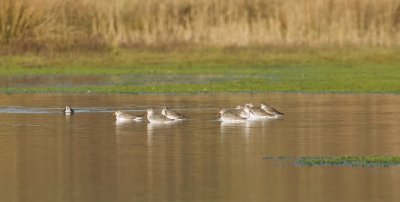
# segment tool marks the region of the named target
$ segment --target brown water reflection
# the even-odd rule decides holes
[[[262,160],[266,156],[384,155],[400,155],[400,141],[398,137],[400,114],[400,97],[396,95],[327,95],[281,94],[224,94],[202,95],[86,95],[38,94],[30,95],[0,95],[0,201],[165,201],[397,201],[400,197],[397,186],[400,182],[400,167],[380,168],[323,167],[298,167]],[[249,101],[256,103],[264,101],[275,105],[287,115],[282,119],[233,124],[227,124],[216,121],[214,115],[219,108],[232,107]],[[191,117],[191,120],[166,125],[150,124],[145,121],[121,123],[109,116],[115,109],[131,109],[139,113],[150,107],[155,107],[168,105]],[[59,112],[66,103],[79,109],[75,115],[66,118]]]

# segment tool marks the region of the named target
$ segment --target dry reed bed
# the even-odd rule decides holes
[[[264,45],[303,46],[340,46],[344,45],[367,46],[400,46],[400,0],[146,0],[0,0],[0,43],[22,45],[28,48],[34,44],[51,48],[80,47],[149,45],[153,46],[169,44],[171,45],[182,44],[214,46],[241,46]]]

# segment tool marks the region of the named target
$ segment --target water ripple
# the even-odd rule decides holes
[[[7,107],[0,107],[0,114],[53,114],[62,113],[63,108],[38,108],[32,107],[34,108],[15,106],[11,106]],[[108,108],[80,108],[75,110],[76,113],[92,113],[96,112],[101,113],[114,112],[115,110],[116,109]]]

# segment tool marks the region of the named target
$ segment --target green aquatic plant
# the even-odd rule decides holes
[[[400,156],[335,156],[323,156],[317,157],[319,156],[307,157],[285,157],[281,156],[279,157],[265,157],[264,160],[276,160],[280,161],[289,162],[294,165],[303,166],[347,166],[362,167],[381,166],[385,167],[390,166],[400,166]]]

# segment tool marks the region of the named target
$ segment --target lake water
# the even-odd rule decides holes
[[[178,95],[97,95],[63,94],[0,94],[0,201],[76,202],[143,201],[295,201],[399,201],[400,167],[305,167],[265,160],[266,156],[327,156],[350,155],[364,156],[369,155],[400,155],[400,96],[383,94],[360,95],[344,94],[232,94]],[[215,115],[220,108],[231,108],[247,102],[258,103],[267,102],[286,114],[283,119],[258,121],[236,124],[225,124],[217,121]],[[150,124],[146,122],[117,123],[111,113],[116,110],[128,110],[135,114],[141,114],[148,108],[160,109],[162,105],[167,105],[185,115],[190,116],[190,120],[168,125]],[[76,114],[66,117],[60,112],[67,103],[76,108]]]

